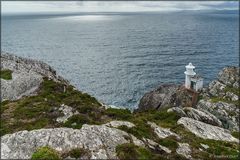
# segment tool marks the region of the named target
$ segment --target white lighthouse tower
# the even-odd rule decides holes
[[[189,89],[191,88],[191,78],[196,75],[196,74],[193,69],[196,67],[191,64],[193,63],[189,63],[186,67],[185,65],[186,69],[185,73],[184,71],[185,77],[185,87]]]

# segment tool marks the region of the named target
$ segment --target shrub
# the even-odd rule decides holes
[[[12,78],[12,71],[8,69],[3,69],[5,70],[1,70],[0,73],[0,78],[7,80],[11,80]]]
[[[68,152],[68,155],[73,158],[77,158],[75,159],[82,157],[87,158],[85,157],[90,158],[90,151],[86,149],[82,148],[75,148],[77,149],[72,149],[72,150]]]
[[[127,120],[131,118],[132,116],[131,112],[129,111],[131,110],[126,109],[122,109],[108,108],[105,112],[105,114],[112,118],[120,120]]]
[[[61,159],[58,153],[53,149],[49,147],[41,147],[39,148],[38,148],[36,152],[34,152],[31,158],[33,160],[59,160]]]
[[[66,127],[79,129],[83,126],[82,125],[87,123],[89,124],[90,122],[89,118],[84,115],[74,115],[68,119],[67,122],[64,123],[65,128]],[[72,125],[75,123],[77,125]]]
[[[152,159],[153,157],[152,153],[148,150],[144,148],[140,147],[137,146],[131,143],[126,143],[124,144],[118,145],[116,148],[117,155],[119,159]]]

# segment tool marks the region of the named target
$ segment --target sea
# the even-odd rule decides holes
[[[126,12],[116,13],[111,12],[105,13],[42,13],[10,15],[2,15],[1,20],[1,50],[7,52],[20,56],[44,61],[50,65],[62,76],[68,80],[81,91],[86,92],[95,97],[101,102],[109,105],[131,109],[137,108],[140,98],[146,93],[150,91],[162,84],[169,83],[183,84],[185,67],[190,62],[196,67],[195,72],[204,78],[204,86],[208,85],[210,81],[216,79],[218,72],[225,66],[239,66],[239,18],[238,11],[182,11],[180,12],[138,12],[130,13]]]

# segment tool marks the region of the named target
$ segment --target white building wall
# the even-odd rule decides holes
[[[185,78],[185,86],[186,88],[190,88],[191,82],[191,77],[188,75],[186,75]]]
[[[196,89],[194,90],[198,91],[202,89],[203,87],[203,80],[201,79],[202,80],[198,80],[196,84]]]

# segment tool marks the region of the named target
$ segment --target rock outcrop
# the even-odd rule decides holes
[[[137,110],[135,111],[142,111],[152,109],[157,109],[159,110],[170,107],[189,106],[191,106],[192,100],[192,95],[188,93],[188,92],[184,87],[177,85],[171,84],[167,84],[169,85],[163,84],[165,85],[162,85],[156,89],[145,94],[141,99]]]
[[[1,52],[1,70],[8,69],[12,71],[12,78],[11,80],[7,80],[1,79],[1,101],[4,100],[14,100],[22,98],[23,96],[27,96],[36,94],[36,92],[40,85],[43,80],[43,77],[47,77],[56,81],[60,81],[65,83],[69,83],[61,77],[57,75],[55,70],[45,63],[36,60],[26,59],[28,58],[23,58],[10,54]]]
[[[230,87],[230,88],[234,88],[238,89],[239,87],[239,68],[237,67],[233,67],[234,66],[230,67],[226,67],[222,70],[219,72],[217,80],[212,81],[209,85],[208,90],[211,96],[223,97],[227,95],[226,89]],[[233,93],[228,93],[227,97],[228,96],[232,96],[234,97],[233,100],[239,100],[237,99],[239,98],[235,99],[237,95],[236,95]]]
[[[73,111],[75,110],[71,107],[64,104],[62,104],[60,108],[58,110],[62,112],[64,115],[60,117],[59,117],[55,120],[60,123],[65,123],[68,119],[69,118],[74,115],[79,114],[79,112],[77,111]]]
[[[192,159],[190,146],[189,145],[188,143],[178,143],[179,146],[176,150],[177,153],[183,156],[188,159]]]
[[[237,108],[235,104],[228,103],[220,101],[215,103],[214,103],[209,100],[200,100],[197,106],[197,108],[198,110],[207,111],[211,113],[221,121],[223,127],[230,130],[237,131],[239,130],[239,118],[238,120],[239,112],[239,108]]]
[[[140,101],[138,109],[139,110],[141,111],[151,109],[161,109],[161,108],[170,106],[173,103],[174,99],[172,98],[173,96],[176,92],[178,88],[178,86],[173,84],[168,84],[170,85],[162,85],[158,88],[145,94]]]
[[[151,127],[159,138],[165,138],[170,136],[174,136],[179,139],[180,139],[180,136],[175,133],[171,131],[169,131],[171,130],[167,128],[163,128],[152,122],[147,122]]]
[[[239,140],[232,136],[228,130],[215,126],[204,123],[190,118],[184,117],[183,117],[179,119],[177,123],[182,125],[191,132],[195,134],[195,135],[204,139],[209,139],[225,141],[230,142],[239,142]]]
[[[23,131],[17,132],[13,134],[8,134],[1,137],[1,159],[29,159],[33,153],[38,148],[44,146],[48,146],[60,152],[65,152],[75,148],[85,148],[91,151],[91,159],[113,159],[117,158],[116,156],[115,149],[117,145],[125,143],[130,143],[129,136],[134,137],[136,142],[136,140],[140,141],[135,137],[125,132],[115,128],[110,128],[106,126],[102,125],[88,125],[84,124],[80,130],[67,128],[42,129],[30,131]]]

